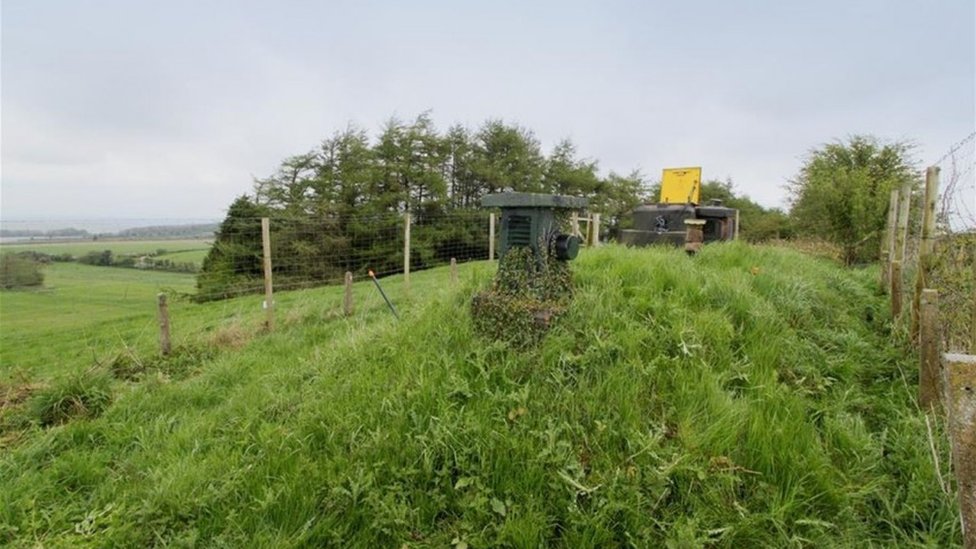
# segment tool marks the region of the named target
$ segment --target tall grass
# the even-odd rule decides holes
[[[419,273],[399,324],[377,307],[348,320],[307,309],[307,318],[241,348],[215,354],[183,380],[149,375],[136,382],[117,382],[114,401],[99,417],[36,430],[0,458],[0,540],[23,545],[390,546],[428,547],[785,546],[948,546],[961,543],[954,492],[939,487],[923,416],[914,406],[913,361],[891,345],[881,297],[875,293],[876,272],[849,270],[787,250],[733,244],[708,246],[694,259],[674,249],[588,249],[574,265],[577,288],[573,304],[538,347],[517,351],[474,334],[468,312],[471,295],[487,285],[493,269],[486,264],[467,269],[459,288],[450,288],[446,270]],[[942,464],[949,458],[938,423],[934,443]]]

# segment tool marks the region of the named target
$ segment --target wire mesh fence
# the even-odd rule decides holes
[[[343,283],[347,271],[359,280],[372,271],[378,278],[394,274],[421,270],[448,264],[453,258],[458,262],[487,259],[489,247],[489,212],[457,210],[450,212],[417,212],[406,215],[393,213],[336,217],[282,216],[269,218],[271,276],[275,290],[291,290]],[[197,299],[203,301],[261,292],[265,283],[260,217],[237,219],[221,228],[197,278]]]
[[[912,338],[917,337],[921,290],[926,289],[938,290],[940,335],[942,349],[953,352],[976,352],[976,246],[976,133],[972,133],[954,145],[926,170],[925,183],[908,196],[910,201],[905,229],[899,228],[905,236],[903,253],[892,260],[900,260],[900,303],[911,309]],[[925,241],[925,219],[929,217],[930,242]],[[899,199],[903,205],[905,198],[902,194]]]
[[[940,191],[936,207],[936,218],[938,236],[925,286],[939,290],[940,312],[944,348],[951,351],[963,351],[976,352],[976,267],[976,131],[956,144],[933,165],[939,169]]]
[[[265,287],[265,259],[261,217],[236,217],[224,221],[215,233],[211,232],[204,247],[192,250],[193,272],[158,272],[151,261],[157,244],[104,237],[94,241],[90,238],[23,240],[3,243],[2,254],[29,254],[33,261],[46,262],[44,285],[21,291],[4,292],[0,299],[0,374],[9,375],[21,367],[58,369],[58,363],[92,362],[108,351],[124,352],[128,349],[155,350],[159,335],[156,302],[157,291],[169,294],[169,309],[179,332],[191,324],[201,331],[219,330],[218,321],[182,322],[214,307],[200,307],[199,302],[220,302],[221,318],[254,326],[262,319],[261,304]],[[282,292],[344,284],[347,271],[355,281],[366,281],[371,270],[378,278],[457,263],[489,259],[489,212],[484,210],[422,211],[408,214],[388,213],[339,217],[279,214],[269,218],[270,277],[276,294],[291,304]],[[167,252],[192,253],[167,243]],[[87,262],[86,257],[111,258],[101,263]]]

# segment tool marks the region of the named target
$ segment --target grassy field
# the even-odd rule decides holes
[[[788,250],[734,245],[710,245],[695,259],[671,249],[630,250],[613,247],[584,251],[574,265],[577,286],[573,305],[538,348],[520,351],[473,334],[468,310],[471,296],[487,284],[495,267],[488,263],[462,264],[461,285],[450,285],[446,268],[414,274],[409,293],[395,276],[384,281],[404,318],[396,323],[369,284],[356,285],[357,314],[342,317],[340,287],[278,295],[278,330],[263,334],[259,296],[203,305],[176,302],[173,324],[182,350],[169,360],[156,357],[152,341],[111,345],[88,356],[125,352],[125,360],[66,359],[63,369],[34,365],[9,382],[3,407],[0,467],[0,543],[27,546],[340,546],[453,547],[952,546],[961,543],[954,485],[940,487],[924,417],[914,405],[914,358],[894,343],[874,270],[853,271]],[[33,295],[14,303],[3,293],[3,322],[34,307]],[[152,288],[144,289],[151,310],[97,328],[102,335],[119,322],[153,323]],[[934,450],[944,468],[949,459],[940,421],[932,419]],[[3,361],[19,359],[4,346]]]
[[[14,374],[21,375],[25,372],[53,374],[91,362],[93,355],[103,354],[104,350],[117,348],[121,344],[133,344],[146,339],[153,340],[157,333],[155,325],[157,294],[164,290],[173,294],[193,292],[195,283],[192,275],[128,269],[90,266],[73,263],[52,263],[44,268],[45,280],[43,289],[0,292],[0,322],[3,326],[0,337],[0,379]]]
[[[201,264],[213,240],[195,239],[165,240],[119,240],[103,239],[97,240],[49,242],[39,241],[19,243],[7,243],[0,245],[0,253],[13,252],[34,251],[52,255],[69,254],[77,258],[91,252],[110,250],[116,255],[143,255],[154,254],[160,250],[166,251],[157,257],[177,262]]]

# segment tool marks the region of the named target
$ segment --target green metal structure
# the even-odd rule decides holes
[[[509,249],[517,247],[527,247],[532,249],[538,258],[547,253],[553,253],[558,260],[571,260],[577,256],[581,240],[574,235],[563,234],[559,230],[557,216],[559,212],[584,209],[588,203],[586,199],[572,196],[510,192],[487,195],[481,199],[483,208],[501,208],[499,258],[503,257]],[[541,243],[546,249],[540,249]]]

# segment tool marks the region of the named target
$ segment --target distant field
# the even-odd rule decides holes
[[[201,262],[203,257],[212,244],[212,240],[196,239],[183,239],[181,240],[90,240],[74,242],[48,242],[38,241],[0,245],[0,252],[36,251],[48,254],[68,254],[79,256],[91,252],[110,250],[115,254],[150,254],[162,249],[168,252],[166,258],[175,261],[188,261]],[[176,259],[169,256],[170,253],[174,256],[194,251],[194,255],[184,256],[197,259]]]
[[[154,256],[158,259],[164,259],[177,263],[191,263],[200,267],[212,244],[212,239],[189,239],[171,240],[107,240],[67,242],[49,242],[39,241],[0,245],[0,253],[32,251],[53,255],[69,254],[77,258],[91,252],[99,252],[110,249],[115,256],[156,254],[161,250],[166,251]]]
[[[167,253],[157,256],[161,259],[166,259],[176,263],[193,263],[197,265],[201,265],[209,250],[209,242],[206,248],[180,251],[178,251],[171,253]]]

